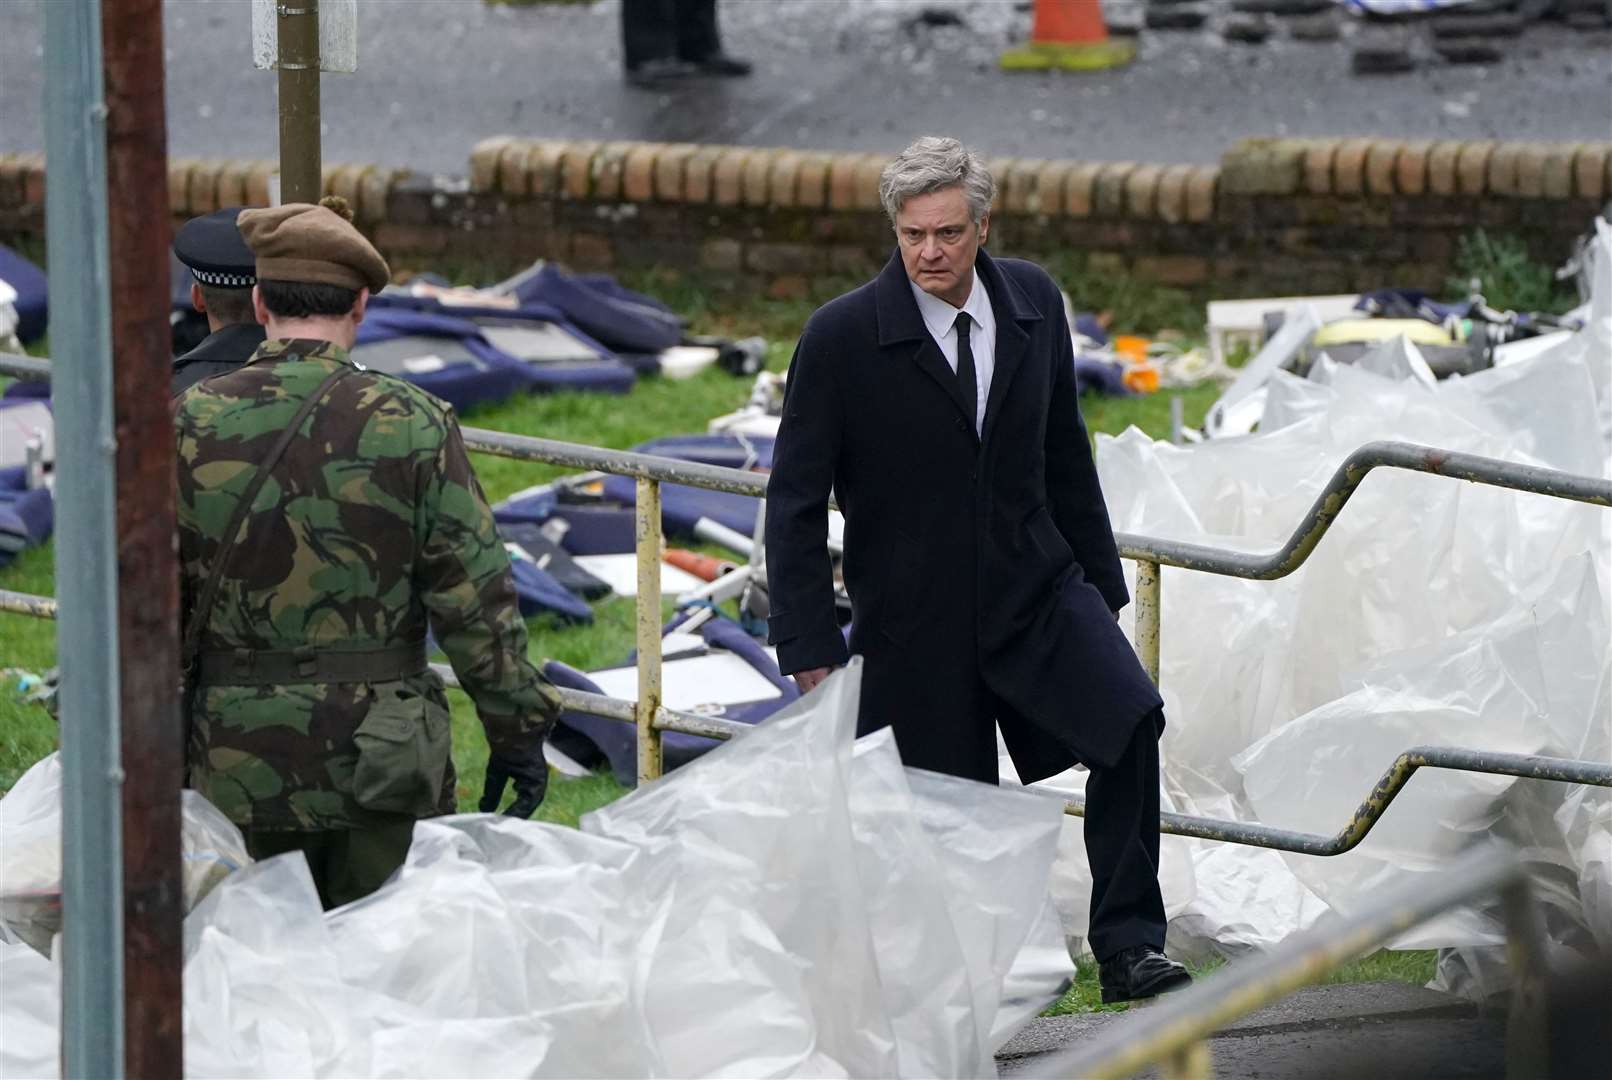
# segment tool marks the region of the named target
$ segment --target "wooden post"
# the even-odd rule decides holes
[[[293,0],[277,7],[280,167],[281,203],[319,201],[322,191],[320,50],[318,0]]]
[[[116,478],[116,533],[121,732],[125,1055],[126,1076],[149,1080],[182,1077],[182,965],[181,790],[184,780],[184,740],[179,712],[179,589],[175,550],[174,431],[168,396],[172,365],[167,273],[170,242],[164,89],[162,0],[103,0],[102,39],[107,117],[108,234]]]

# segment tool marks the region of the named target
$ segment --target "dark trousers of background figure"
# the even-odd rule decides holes
[[[373,893],[403,864],[409,848],[415,820],[409,817],[396,816],[371,826],[346,830],[298,832],[243,829],[249,852],[255,861],[294,851],[303,851],[323,907],[327,910],[344,905]]]
[[[621,6],[624,64],[629,71],[655,59],[678,59],[697,62],[721,51],[716,14],[716,0],[622,0]]]
[[[1131,742],[1112,768],[1090,768],[1085,794],[1084,836],[1093,883],[1088,942],[1100,962],[1134,946],[1164,947],[1167,924],[1158,878],[1160,841],[1159,738],[1164,727],[1162,710],[1138,722]],[[1003,705],[982,679],[975,678],[969,711],[974,719],[963,738],[947,738],[948,745],[937,745],[920,724],[895,733],[904,764],[995,784],[998,770],[995,725]],[[857,734],[874,730],[866,708]],[[875,707],[874,715],[894,715],[897,708]]]

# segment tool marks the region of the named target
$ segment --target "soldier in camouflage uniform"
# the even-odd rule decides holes
[[[177,418],[180,551],[187,614],[194,613],[241,497],[300,407],[336,373],[342,374],[296,431],[258,490],[223,563],[189,673],[189,781],[243,829],[254,857],[304,850],[327,907],[373,892],[402,861],[416,818],[453,811],[455,788],[448,706],[441,681],[424,662],[427,623],[476,705],[491,752],[481,809],[496,810],[511,780],[517,796],[509,812],[528,817],[541,801],[548,776],[541,745],[560,709],[553,689],[530,662],[507,557],[449,406],[406,382],[356,366],[348,355],[369,291],[383,287],[390,274],[378,253],[341,216],[327,208],[302,204],[242,212],[240,229],[257,256],[254,301],[269,338],[243,367],[195,384],[179,401]]]

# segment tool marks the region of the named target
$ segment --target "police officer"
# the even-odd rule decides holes
[[[207,318],[209,336],[175,361],[171,392],[176,396],[197,381],[241,366],[265,339],[265,330],[258,324],[253,311],[254,259],[235,222],[242,208],[234,207],[191,219],[178,230],[173,243],[174,255],[190,270],[193,280],[190,292],[192,306]]]
[[[324,206],[293,204],[240,213],[240,232],[255,257],[254,309],[268,336],[243,366],[192,386],[177,402],[179,533],[186,626],[188,761],[191,783],[242,828],[255,858],[301,849],[327,908],[371,893],[402,863],[416,819],[454,810],[455,788],[448,706],[441,681],[426,665],[427,625],[476,706],[491,751],[481,808],[496,811],[511,781],[516,795],[508,813],[528,817],[543,798],[548,777],[541,746],[559,711],[557,696],[530,661],[508,561],[450,407],[409,383],[356,366],[348,354],[371,293],[388,283],[389,267],[342,215]]]

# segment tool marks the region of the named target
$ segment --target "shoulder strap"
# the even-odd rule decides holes
[[[241,527],[259,491],[309,415],[341,379],[355,370],[343,364],[328,376],[301,405],[261,463],[236,505],[232,516],[221,538],[201,594],[185,627],[182,651],[183,668],[189,674],[199,652],[200,640],[215,601],[224,570]]]

